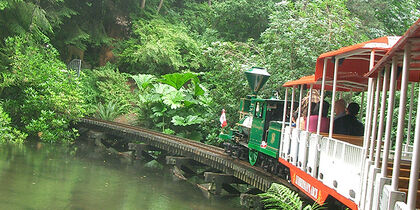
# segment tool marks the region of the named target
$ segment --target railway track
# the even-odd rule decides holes
[[[191,158],[196,161],[232,175],[248,184],[253,186],[263,191],[267,191],[273,182],[282,184],[294,190],[307,199],[307,196],[287,181],[271,174],[256,166],[252,166],[246,161],[235,159],[226,154],[223,149],[215,146],[209,145],[183,138],[158,132],[148,129],[120,123],[90,118],[83,118],[79,124],[83,124],[87,127],[106,133],[121,137],[125,139],[138,140],[155,147],[165,150],[174,154]]]
[[[145,133],[152,135],[161,137],[170,140],[194,147],[213,153],[222,156],[228,157],[229,156],[225,153],[223,148],[218,147],[211,145],[204,144],[200,142],[193,141],[189,139],[184,138],[171,135],[148,129],[129,125],[115,122],[91,118],[85,118],[85,120],[100,122],[105,124],[117,126],[123,128],[132,130]]]

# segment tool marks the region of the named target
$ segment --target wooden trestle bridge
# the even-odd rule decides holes
[[[162,151],[166,151],[170,156],[166,157],[167,162],[172,165],[176,165],[189,164],[191,160],[208,166],[221,172],[221,173],[204,172],[204,176],[207,181],[218,181],[227,183],[215,183],[218,184],[224,184],[237,183],[237,181],[241,181],[258,189],[266,192],[273,182],[282,184],[296,191],[303,197],[308,198],[305,194],[301,193],[297,188],[287,181],[270,174],[258,167],[252,166],[247,162],[232,158],[226,154],[222,148],[217,147],[170,135],[165,134],[147,129],[132,126],[115,122],[105,121],[96,119],[84,118],[79,122],[79,126],[109,135],[120,137],[122,141],[129,143],[130,149],[135,150],[138,156],[145,147],[152,147]],[[129,142],[140,142],[143,144],[134,144]]]

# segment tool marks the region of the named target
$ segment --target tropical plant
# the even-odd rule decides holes
[[[323,207],[315,203],[312,205],[308,205],[304,207],[302,206],[304,205],[297,192],[295,192],[283,185],[275,183],[273,183],[270,187],[266,193],[259,194],[262,200],[261,201],[266,209],[275,209],[296,210],[301,209],[308,210],[312,210],[323,209]]]
[[[121,115],[121,114],[125,108],[120,106],[118,103],[114,103],[113,101],[109,101],[104,104],[100,103],[97,106],[96,112],[94,116],[97,118],[105,120],[112,121]]]
[[[176,73],[162,76],[159,80],[155,76],[141,74],[133,76],[139,89],[138,91],[139,123],[144,126],[160,130],[166,133],[176,134],[181,136],[190,138],[196,140],[203,140],[203,135],[201,134],[206,132],[199,126],[205,119],[209,104],[211,101],[206,93],[204,88],[199,82],[198,75],[190,72],[184,73]]]
[[[82,70],[81,78],[81,87],[84,94],[83,94],[88,106],[88,113],[96,113],[99,104],[106,104],[110,103],[114,104],[119,107],[120,114],[124,114],[130,111],[131,104],[134,100],[134,94],[131,92],[129,79],[131,78],[128,74],[120,73],[116,66],[108,63],[108,64],[104,66],[94,70],[88,70],[86,69]]]

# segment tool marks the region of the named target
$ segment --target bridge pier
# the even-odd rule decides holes
[[[198,170],[197,167],[199,163],[198,163],[192,159],[187,157],[167,156],[166,157],[166,164],[172,166],[170,170],[176,180],[182,180],[186,181],[188,177],[189,178],[198,174]]]
[[[229,194],[239,195],[240,191],[229,184],[245,184],[245,183],[232,175],[228,174],[220,173],[208,172],[204,172],[204,177],[205,182],[209,182],[210,184],[210,188],[209,186],[208,191],[216,195],[220,195],[222,191],[222,189],[226,190]]]

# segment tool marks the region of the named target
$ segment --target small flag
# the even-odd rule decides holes
[[[222,128],[226,126],[227,126],[226,116],[225,111],[226,110],[222,109],[222,113],[220,117],[220,121],[221,125]]]
[[[266,148],[267,147],[267,143],[264,141],[263,140],[260,146],[262,148]]]

